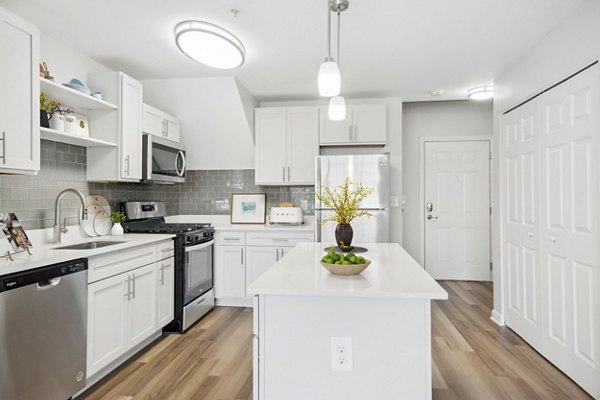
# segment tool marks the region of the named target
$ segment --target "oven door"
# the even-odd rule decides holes
[[[187,305],[196,298],[210,290],[213,286],[213,257],[214,239],[204,243],[184,247],[183,282],[184,293],[183,294],[183,305]]]
[[[185,182],[186,166],[185,147],[178,143],[168,140],[159,138],[148,134],[143,135],[143,179],[160,183],[180,183]]]

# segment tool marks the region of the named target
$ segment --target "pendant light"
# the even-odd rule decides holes
[[[330,0],[327,0],[327,56],[319,68],[318,83],[319,95],[326,97],[330,97],[339,95],[341,86],[341,81],[340,72],[338,66],[334,61],[331,56],[331,17]]]
[[[328,116],[330,120],[344,120],[346,117],[346,107],[345,98],[339,94],[335,96],[331,97],[329,104],[328,111]],[[338,20],[337,21],[337,60],[339,66],[340,60],[340,43],[341,21],[340,13],[348,8],[348,1],[332,1],[331,6],[332,11],[337,11]]]

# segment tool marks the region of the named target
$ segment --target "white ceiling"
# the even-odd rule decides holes
[[[233,75],[260,100],[317,99],[316,79],[318,68],[325,55],[326,0],[109,0],[93,1],[71,0],[0,0],[1,5],[36,24],[43,33],[80,51],[113,69],[124,71],[139,79],[198,77]],[[348,97],[383,96],[400,96],[406,100],[445,99],[464,98],[466,89],[475,85],[493,82],[495,76],[510,62],[523,53],[586,0],[350,0],[350,8],[342,14],[342,48],[341,52],[342,94]],[[176,23],[187,19],[204,20],[218,24],[233,32],[243,41],[247,51],[246,65],[232,71],[217,71],[193,62],[179,52],[174,43],[172,31]],[[444,89],[446,94],[440,98],[431,98],[428,91]],[[233,7],[241,10],[236,19],[230,12]]]

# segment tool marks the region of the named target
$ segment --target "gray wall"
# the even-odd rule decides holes
[[[420,186],[420,139],[430,137],[472,136],[479,135],[493,135],[493,114],[491,101],[478,102],[474,101],[440,101],[438,102],[427,102],[403,103],[403,191],[405,196],[403,234],[403,246],[412,256],[418,260],[420,256],[419,216]]]
[[[168,215],[187,214],[229,214],[229,197],[232,192],[267,192],[268,208],[283,201],[293,201],[294,205],[300,206],[303,199],[307,200],[308,206],[307,214],[314,214],[313,187],[260,187],[254,185],[254,170],[230,170],[188,171],[188,177],[185,185],[171,185],[112,183],[86,183],[86,148],[43,140],[41,140],[41,172],[36,176],[20,175],[0,175],[0,211],[10,211],[16,214],[27,229],[50,228],[54,223],[54,202],[60,191],[66,188],[76,188],[86,195],[97,194],[105,196],[113,208],[117,208],[120,201],[127,200],[162,200],[166,202]],[[73,195],[68,195],[63,202],[63,214],[69,225],[77,224],[77,217],[80,201]]]

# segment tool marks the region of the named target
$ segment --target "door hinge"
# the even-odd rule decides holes
[[[490,271],[494,270],[493,269],[493,264],[494,263],[490,262]]]

